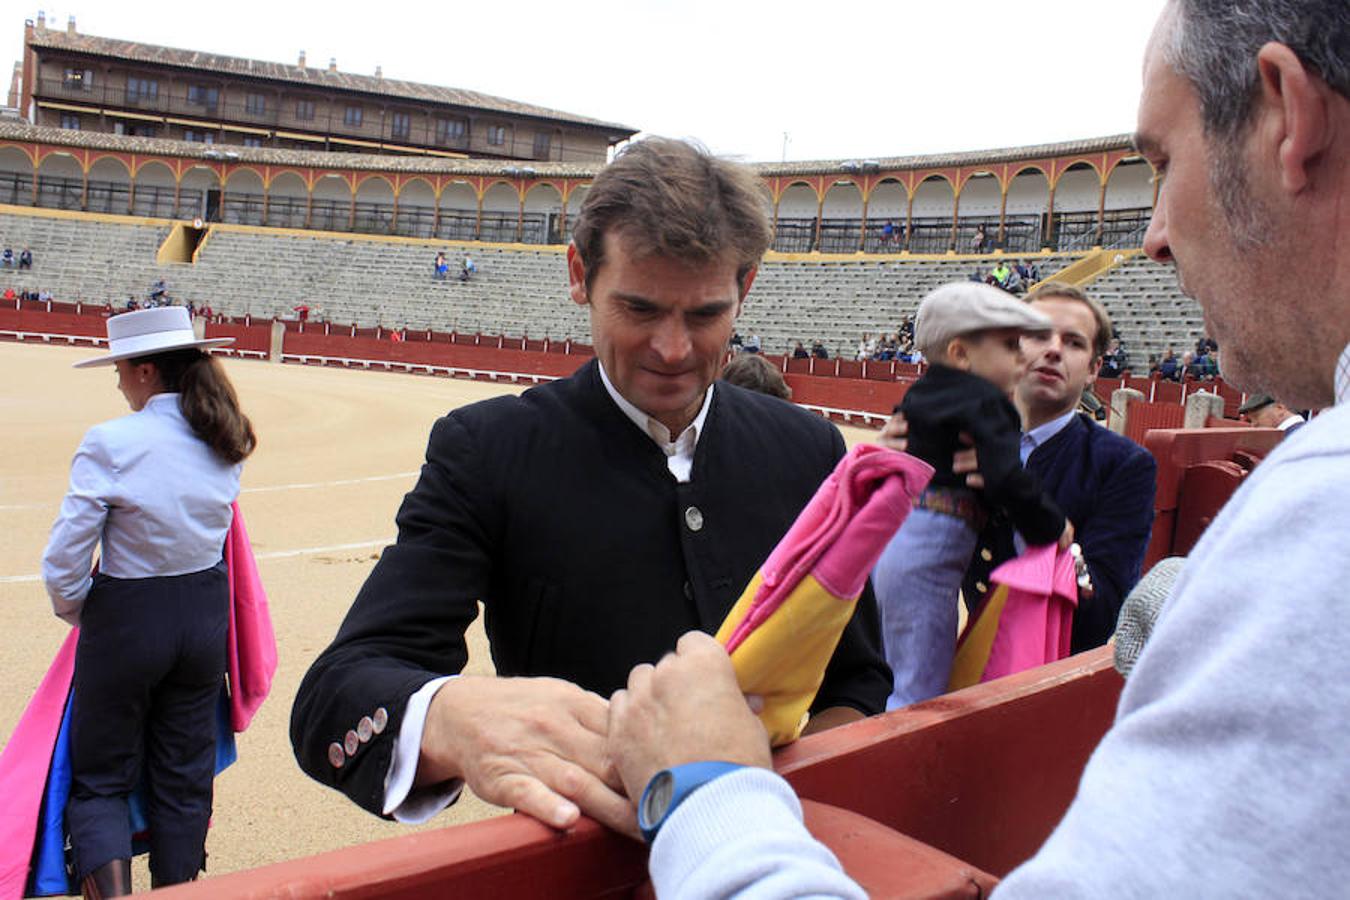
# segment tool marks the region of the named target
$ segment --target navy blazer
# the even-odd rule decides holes
[[[1123,599],[1139,580],[1152,525],[1157,465],[1152,455],[1132,441],[1097,424],[1080,414],[1048,441],[1036,448],[1027,461],[1027,468],[1035,473],[1075,527],[1075,539],[1081,547],[1096,591],[1092,599],[1080,602],[1073,621],[1071,651],[1076,653],[1105,644],[1112,634]],[[1015,555],[1012,526],[1004,516],[994,516],[981,534],[976,552],[965,578],[964,597],[973,611],[984,598],[992,569]]]
[[[624,685],[634,664],[658,661],[689,630],[715,631],[755,572],[846,450],[841,435],[830,423],[784,401],[718,381],[694,456],[691,482],[677,483],[660,448],[620,410],[605,390],[593,360],[573,375],[515,396],[492,399],[454,410],[434,425],[420,479],[398,512],[398,543],[384,550],[333,641],[314,663],[297,692],[290,733],[302,769],[379,814],[392,746],[410,695],[438,674],[461,672],[468,658],[465,633],[482,603],[493,661],[499,676],[557,676],[606,697]],[[870,715],[881,711],[891,683],[881,652],[878,615],[869,586],[838,645],[813,707],[850,706]],[[388,713],[388,728],[339,767],[327,757],[332,744],[378,707]]]

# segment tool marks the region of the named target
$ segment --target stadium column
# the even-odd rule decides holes
[[[954,252],[957,248],[957,239],[959,224],[959,218],[961,191],[958,189],[954,191],[953,202],[953,212],[951,228],[949,240],[948,250]],[[958,182],[960,181],[959,172],[958,170]]]
[[[998,236],[998,243],[1000,247],[1006,247],[1006,213],[1008,194],[1010,183],[1007,179],[1007,171],[1008,167],[1005,165],[1003,171],[1003,179],[1000,180],[1001,196]]]
[[[1105,203],[1106,199],[1107,179],[1103,173],[1099,173],[1100,185],[1097,226],[1094,245],[1099,247],[1103,244]]]
[[[813,244],[811,250],[819,252],[821,248],[821,242],[823,222],[823,203],[824,199],[823,186],[820,179],[817,179],[817,184],[816,188],[818,200],[817,214],[815,223]]]
[[[909,252],[913,235],[912,222],[913,203],[915,188],[913,181],[913,177],[911,175],[911,182],[907,187],[907,201],[906,220],[903,251]]]
[[[864,180],[864,189],[862,197],[861,223],[856,251],[861,252],[865,250],[865,245],[867,226],[870,195],[871,180],[868,178]]]
[[[1042,238],[1042,245],[1057,249],[1057,237],[1054,218],[1054,206],[1056,187],[1056,180],[1051,180],[1049,184],[1045,227]],[[1052,173],[1054,168],[1052,163]]]

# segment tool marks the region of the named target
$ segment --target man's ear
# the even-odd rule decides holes
[[[589,304],[589,296],[586,284],[586,273],[585,266],[574,243],[569,243],[567,250],[567,261],[569,284],[569,292],[572,299],[576,304],[584,306]]]
[[[1259,83],[1258,103],[1261,117],[1256,126],[1257,139],[1265,144],[1258,152],[1271,148],[1279,170],[1281,186],[1290,194],[1302,192],[1311,178],[1310,171],[1327,150],[1332,137],[1329,119],[1329,88],[1321,78],[1307,69],[1290,48],[1283,44],[1272,42],[1263,46],[1257,56]]]

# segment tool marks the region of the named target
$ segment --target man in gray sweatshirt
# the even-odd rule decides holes
[[[1122,694],[1115,722],[1090,759],[1071,808],[1038,853],[1002,881],[997,897],[1139,896],[1319,897],[1343,892],[1350,879],[1350,453],[1350,107],[1350,5],[1344,0],[1170,0],[1147,51],[1135,144],[1164,180],[1144,246],[1151,258],[1174,263],[1185,291],[1202,304],[1207,330],[1223,348],[1223,377],[1245,391],[1277,395],[1296,407],[1326,409],[1282,444],[1254,471],[1195,547]],[[661,897],[863,896],[829,853],[806,834],[792,789],[768,770],[764,735],[744,708],[724,654],[707,637],[685,636],[676,653],[654,667],[639,667],[611,704],[609,746],[631,797],[640,797],[639,818],[654,845],[650,868]],[[688,703],[720,728],[689,730],[679,708]]]

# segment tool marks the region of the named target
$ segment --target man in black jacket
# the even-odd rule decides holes
[[[595,179],[578,220],[567,258],[571,298],[590,309],[596,359],[570,377],[527,392],[458,409],[435,423],[420,480],[400,508],[398,542],[383,552],[331,646],[316,661],[298,691],[290,730],[298,761],[308,773],[376,813],[419,822],[450,803],[464,783],[489,802],[514,807],[558,828],[570,827],[583,812],[615,827],[634,830],[633,812],[605,755],[609,693],[624,685],[630,667],[661,658],[688,629],[715,630],[764,559],[844,451],[842,439],[831,425],[782,401],[713,381],[770,235],[756,175],[681,142],[653,139],[633,145]],[[818,729],[880,711],[889,685],[869,590],[841,640],[815,704],[811,728]],[[481,601],[497,677],[458,675],[468,659],[464,635]]]

